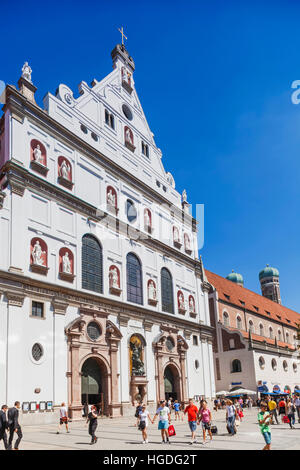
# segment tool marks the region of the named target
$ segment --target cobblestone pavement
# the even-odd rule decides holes
[[[225,425],[225,414],[223,410],[213,413],[213,422],[218,428],[218,434],[213,437],[213,441],[202,445],[202,431],[199,425],[197,435],[197,444],[189,445],[190,435],[186,416],[183,421],[177,422],[173,421],[177,435],[171,438],[171,445],[161,444],[160,433],[157,428],[157,420],[154,425],[150,424],[148,430],[149,444],[142,444],[141,433],[135,426],[135,418],[123,418],[111,419],[105,418],[99,419],[97,432],[98,440],[97,444],[91,446],[87,428],[84,420],[70,423],[70,432],[68,435],[62,427],[61,434],[56,434],[57,425],[23,426],[23,438],[19,449],[26,450],[133,450],[176,450],[180,451],[189,450],[197,451],[210,449],[221,450],[258,450],[263,447],[264,442],[257,423],[257,409],[245,410],[245,416],[234,438],[228,435]],[[290,429],[288,424],[272,425],[272,449],[277,450],[300,450],[300,424],[296,423],[295,429]]]

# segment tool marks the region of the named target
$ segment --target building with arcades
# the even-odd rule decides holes
[[[156,145],[136,92],[134,80],[134,62],[123,44],[116,46],[112,52],[113,71],[102,80],[79,84],[79,97],[65,84],[60,84],[54,94],[46,93],[42,108],[36,102],[31,68],[25,63],[17,87],[7,84],[0,126],[1,207],[0,216],[1,249],[0,254],[0,402],[10,405],[17,399],[23,404],[23,420],[51,420],[58,405],[65,401],[73,418],[81,417],[84,403],[98,403],[103,413],[110,416],[132,415],[135,401],[141,399],[154,409],[159,398],[171,396],[183,402],[196,395],[210,398],[215,395],[212,338],[208,304],[208,284],[197,247],[197,223],[190,213],[186,192],[181,195],[175,188],[174,177],[163,168],[161,151]]]

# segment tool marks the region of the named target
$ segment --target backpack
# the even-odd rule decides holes
[[[139,405],[136,409],[135,416],[137,419],[139,416],[139,414],[142,409],[141,405],[140,407]]]

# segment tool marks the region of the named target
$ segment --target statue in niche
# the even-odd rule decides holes
[[[130,143],[133,147],[134,144],[133,139],[133,135],[130,129],[127,127],[125,131],[125,138],[126,142]]]
[[[174,240],[175,242],[180,243],[179,232],[178,228],[176,227],[174,227],[174,232],[173,230],[174,236]]]
[[[122,80],[130,85],[131,85],[131,76],[130,71],[129,73],[125,67],[122,67]]]
[[[184,238],[185,240],[185,248],[186,250],[190,250],[191,249],[190,246],[190,240],[187,234],[186,234]]]
[[[184,189],[182,193],[182,202],[185,203],[187,202],[187,193],[185,189]]]
[[[195,305],[193,297],[191,296],[189,300],[189,311],[190,313],[194,313],[195,311]]]
[[[70,181],[70,176],[71,168],[67,161],[64,159],[61,164],[60,169],[60,176],[65,179]]]
[[[151,228],[151,221],[150,217],[149,212],[148,210],[145,210],[144,219],[145,227],[147,228]]]
[[[23,66],[22,69],[22,77],[31,82],[31,76],[32,70],[30,66],[29,66],[27,61],[26,61]]]
[[[151,280],[148,285],[148,299],[152,300],[156,300],[157,296],[156,289],[154,282]]]
[[[32,253],[33,263],[36,265],[41,265],[41,266],[45,265],[45,261],[43,256],[47,252],[43,251],[40,245],[40,242],[37,240],[33,248]]]
[[[131,356],[132,374],[132,375],[137,376],[143,376],[145,375],[145,371],[144,364],[142,360],[142,344],[140,339],[136,337],[133,337],[130,341]]]
[[[112,206],[115,207],[116,203],[116,197],[111,188],[110,188],[107,194],[107,203]]]
[[[179,305],[179,309],[184,310],[185,310],[185,308],[184,297],[182,293],[180,292],[179,296],[178,297]]]
[[[109,278],[110,276],[110,286],[115,288],[119,288],[119,278],[118,271],[116,267],[114,267],[110,269]]]
[[[71,262],[69,257],[69,253],[67,251],[64,256],[62,258],[63,272],[68,274],[72,274],[71,266]]]
[[[34,160],[38,163],[43,165],[44,164],[42,154],[40,147],[40,146],[38,143],[37,145],[33,152]]]

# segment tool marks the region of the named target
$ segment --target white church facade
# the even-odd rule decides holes
[[[212,337],[208,304],[209,286],[198,254],[196,221],[190,214],[186,193],[178,194],[172,175],[163,168],[161,151],[156,146],[135,89],[133,75],[136,68],[123,43],[112,51],[113,71],[101,81],[94,80],[90,86],[85,81],[79,84],[79,98],[74,98],[71,88],[60,84],[55,94],[46,93],[43,109],[36,104],[34,96],[36,88],[32,82],[30,67],[25,63],[17,88],[10,85],[6,86],[4,112],[0,121],[0,241],[0,402],[11,406],[16,399],[22,403],[24,419],[30,412],[43,418],[63,402],[68,405],[71,417],[80,418],[84,403],[99,403],[103,413],[112,417],[131,414],[136,400],[141,399],[154,409],[159,399],[170,396],[184,402],[196,395],[210,398],[215,395]]]

